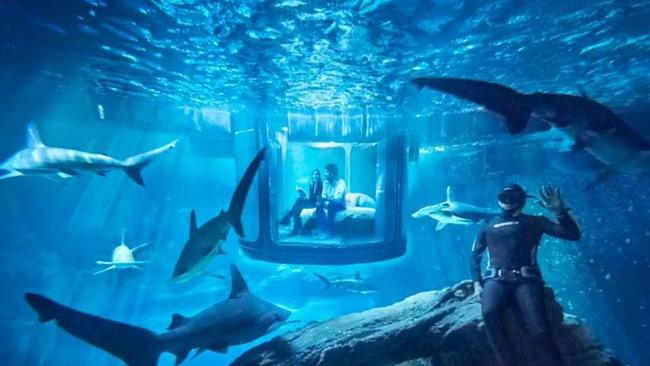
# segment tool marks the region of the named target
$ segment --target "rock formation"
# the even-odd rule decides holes
[[[389,306],[343,316],[318,323],[311,323],[302,328],[277,337],[248,351],[233,362],[232,366],[295,366],[397,365],[404,366],[428,365],[443,366],[492,366],[497,364],[490,352],[483,327],[478,299],[473,293],[471,282],[465,281],[447,289],[420,293]],[[621,362],[594,337],[580,320],[572,316],[564,314],[551,289],[546,288],[548,314],[558,341],[568,366],[622,366]],[[517,342],[517,356],[521,365],[535,365],[534,345],[528,341],[519,318],[514,311],[509,310],[504,317],[504,323],[508,328],[511,339]]]

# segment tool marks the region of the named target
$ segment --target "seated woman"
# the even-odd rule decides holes
[[[325,180],[323,184],[322,199],[317,203],[315,215],[316,215],[319,221],[319,225],[324,235],[330,235],[332,225],[338,212],[345,210],[346,206],[345,200],[347,189],[345,181],[338,177],[338,170],[335,164],[328,164],[325,168]]]
[[[308,208],[315,208],[322,195],[323,189],[323,183],[321,179],[320,171],[318,169],[314,169],[311,174],[311,180],[309,188],[309,195],[301,188],[298,189],[299,196],[294,203],[292,207],[282,218],[279,222],[282,225],[289,225],[291,217],[293,220],[293,228],[289,236],[294,236],[300,233],[301,229],[301,221],[300,214],[303,209]]]

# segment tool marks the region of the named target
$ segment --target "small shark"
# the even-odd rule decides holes
[[[219,302],[191,317],[174,313],[167,331],[157,334],[147,329],[99,317],[65,306],[39,294],[29,293],[25,295],[26,301],[38,314],[40,322],[56,321],[57,325],[68,333],[121,359],[129,366],[156,366],[161,352],[170,352],[176,356],[176,365],[181,364],[193,349],[197,349],[194,358],[206,350],[223,353],[227,353],[229,346],[250,342],[271,332],[283,325],[292,312],[257,297],[250,292],[244,279],[235,265],[230,266],[232,285],[230,295],[226,300]]]
[[[230,206],[227,212],[221,210],[220,214],[199,227],[197,227],[196,213],[193,209],[190,215],[190,222],[189,237],[177,261],[172,277],[176,281],[183,282],[202,274],[214,257],[225,253],[222,248],[231,226],[241,238],[245,235],[241,221],[241,216],[246,198],[256,172],[264,157],[265,149],[262,149],[248,166],[231,199]]]
[[[517,134],[525,130],[531,116],[543,122],[550,128],[559,130],[564,137],[572,142],[572,151],[585,151],[607,166],[584,190],[590,189],[620,171],[629,172],[647,171],[650,167],[650,141],[630,128],[624,120],[607,107],[589,98],[585,95],[577,96],[564,94],[542,93],[523,94],[505,86],[484,81],[450,78],[416,78],[411,81],[421,89],[426,86],[478,104],[499,115],[503,118],[510,133]]]
[[[109,172],[115,170],[123,170],[133,181],[144,187],[144,181],[141,175],[141,170],[152,162],[158,156],[176,147],[177,140],[159,148],[121,160],[114,159],[104,154],[98,154],[62,148],[50,147],[43,144],[35,124],[31,121],[27,128],[27,139],[26,148],[19,151],[0,165],[0,180],[10,178],[22,176],[39,176],[59,181],[76,176],[83,172],[89,172],[104,176]]]
[[[316,273],[313,274],[322,281],[328,290],[333,287],[339,288],[346,291],[355,293],[359,293],[364,295],[372,293],[377,292],[376,288],[365,280],[361,278],[360,272],[356,272],[354,278],[346,278],[331,280],[324,276]]]
[[[106,265],[107,267],[94,273],[96,275],[116,269],[130,269],[132,268],[137,269],[141,268],[138,265],[146,263],[145,261],[136,261],[133,254],[138,250],[149,245],[151,243],[145,243],[135,247],[136,248],[130,249],[125,243],[125,230],[122,229],[121,243],[114,248],[111,261],[95,261],[99,265]]]
[[[469,204],[456,201],[453,196],[452,186],[447,186],[447,197],[446,201],[433,205],[424,207],[412,214],[413,218],[429,217],[437,221],[436,230],[439,231],[449,224],[464,225],[469,225],[487,222],[491,218],[498,215],[499,213],[488,208],[480,207]]]

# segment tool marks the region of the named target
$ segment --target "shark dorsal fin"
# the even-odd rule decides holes
[[[447,186],[446,195],[447,193],[447,202],[452,202],[453,200],[454,199],[452,186]]]
[[[190,220],[190,225],[189,234],[191,238],[196,232],[197,230],[197,224],[196,215],[194,210],[191,211]]]
[[[355,275],[355,279],[357,280],[361,280],[361,276],[359,271],[356,271]]]
[[[45,146],[42,141],[35,123],[34,122],[30,122],[27,127],[26,144],[27,148],[38,148],[43,147]]]
[[[172,315],[172,319],[167,329],[170,330],[177,328],[181,326],[187,322],[188,318],[180,314],[176,313],[175,313],[173,314]]]
[[[231,277],[231,292],[229,297],[230,299],[239,297],[241,295],[248,292],[248,287],[241,273],[236,266],[232,264],[230,265]]]

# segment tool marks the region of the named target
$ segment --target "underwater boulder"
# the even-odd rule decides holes
[[[481,317],[480,306],[470,281],[464,281],[450,288],[416,294],[390,306],[370,309],[363,312],[350,314],[322,322],[312,322],[302,328],[274,338],[253,348],[242,355],[230,365],[237,366],[260,365],[289,366],[343,366],[347,365],[454,366],[497,365],[488,347]],[[551,289],[546,288],[546,305],[555,334],[568,366],[623,366],[621,362],[593,336],[583,323],[576,317],[564,314]],[[517,357],[520,365],[535,365],[534,347],[526,337],[523,326],[513,311],[508,310],[503,319],[513,340],[517,340]]]

